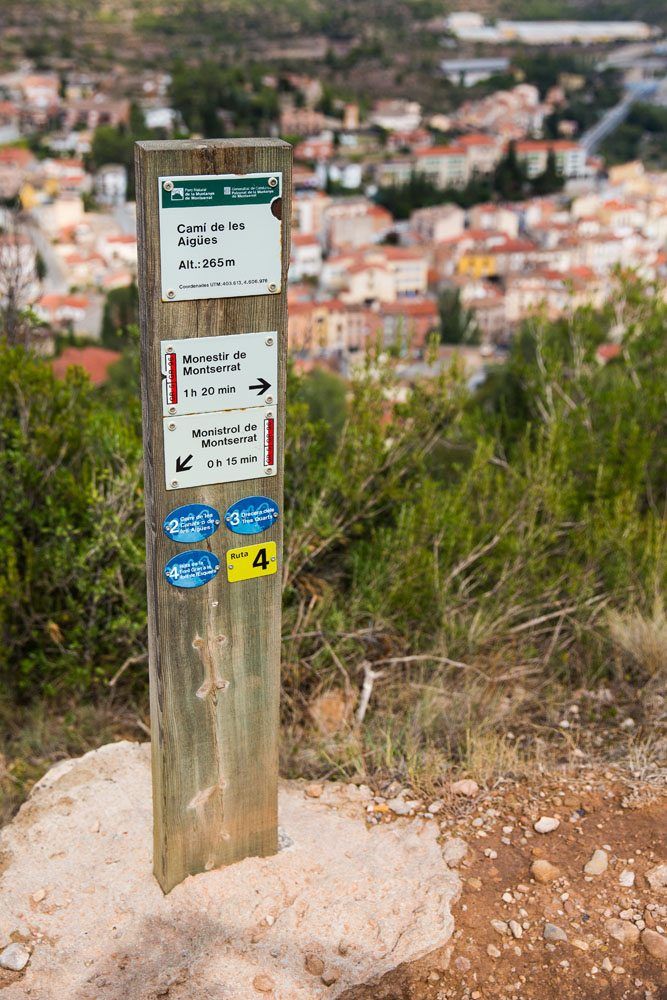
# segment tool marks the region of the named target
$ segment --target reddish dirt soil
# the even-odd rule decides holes
[[[458,869],[462,879],[462,895],[454,910],[456,929],[449,954],[441,952],[386,976],[378,985],[348,992],[344,1000],[557,1000],[667,1000],[667,967],[651,956],[641,942],[625,946],[611,937],[605,923],[622,915],[641,929],[651,928],[667,934],[667,889],[651,888],[644,874],[667,856],[667,798],[657,790],[607,772],[603,778],[592,775],[547,780],[538,788],[522,785],[503,788],[470,801],[449,803],[438,817],[447,835],[461,836],[469,845],[469,853]],[[536,884],[529,867],[536,858],[545,858],[560,869],[560,876],[550,884]],[[608,869],[599,876],[586,876],[582,869],[596,849],[608,849]],[[523,924],[520,940],[494,929],[490,920],[513,921]],[[542,815],[560,819],[560,826],[553,832],[540,836],[532,825]],[[542,935],[547,920],[567,933],[567,942],[547,943]],[[634,886],[625,889],[618,882],[623,870],[635,871]]]

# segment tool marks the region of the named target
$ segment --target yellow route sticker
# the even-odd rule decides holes
[[[273,540],[261,543],[228,550],[226,554],[227,576],[230,583],[271,575],[277,573],[277,545]]]

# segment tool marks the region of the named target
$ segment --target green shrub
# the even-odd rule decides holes
[[[571,683],[584,683],[615,670],[607,618],[610,611],[650,616],[664,584],[667,408],[665,404],[667,305],[649,290],[626,283],[618,300],[600,313],[580,309],[570,321],[532,323],[516,338],[509,360],[472,396],[459,367],[406,391],[396,374],[399,361],[371,354],[346,391],[329,376],[290,377],[287,410],[284,583],[284,713],[288,726],[303,727],[306,707],[316,694],[335,684],[359,691],[365,664],[390,670],[370,709],[370,722],[406,691],[416,662],[423,682],[464,669],[481,677],[496,664]],[[1,361],[8,375],[0,401],[3,501],[0,510],[0,580],[1,676],[6,690],[27,700],[46,692],[94,693],[124,662],[145,652],[144,538],[136,348],[131,346],[104,391],[95,390],[79,372],[58,383],[44,364],[19,350],[1,350]],[[618,358],[602,366],[595,351],[612,332],[622,347]],[[123,684],[146,688],[144,664],[125,672]],[[355,754],[348,744],[335,752]]]
[[[104,405],[82,371],[73,371],[60,383],[45,364],[19,349],[0,348],[2,370],[7,372],[0,400],[0,418],[2,503],[0,507],[0,627],[2,638],[0,673],[4,687],[25,697],[56,691],[91,690],[142,642],[145,629],[143,510],[138,422],[127,409],[122,413]]]

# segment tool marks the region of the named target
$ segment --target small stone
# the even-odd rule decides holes
[[[446,864],[451,868],[457,868],[465,858],[468,852],[468,845],[460,838],[455,837],[445,841],[442,847],[442,857]]]
[[[494,958],[498,959],[501,955],[501,951],[493,944],[489,944],[486,949],[488,956]]]
[[[631,921],[613,918],[606,921],[605,928],[610,936],[624,945],[632,945],[636,944],[639,938],[639,930]]]
[[[579,938],[574,938],[571,944],[578,949],[584,951],[586,951],[590,948],[587,942]]]
[[[597,876],[602,874],[608,869],[608,856],[606,851],[601,849],[596,849],[590,859],[585,865],[583,870],[586,875],[593,876]]]
[[[428,805],[428,811],[430,814],[435,815],[441,812],[444,806],[444,802],[441,800],[437,800]]]
[[[416,801],[405,800],[401,798],[395,798],[387,801],[387,805],[392,812],[396,815],[403,816],[408,816],[419,806],[419,802],[415,800]]]
[[[607,957],[605,957],[602,962],[601,965],[602,970],[606,972],[612,972],[613,966],[611,960]]]
[[[451,790],[454,795],[460,795],[471,798],[476,796],[479,792],[479,787],[476,781],[469,779],[461,779],[452,783]]]
[[[553,923],[547,922],[544,927],[543,934],[544,939],[549,942],[564,941],[568,940],[566,932]]]
[[[440,976],[437,971],[433,970],[427,977],[427,981],[431,983],[436,983],[440,981]]]
[[[548,884],[558,878],[560,874],[560,870],[546,859],[536,859],[531,866],[531,874],[536,881],[541,884]]]
[[[37,904],[41,902],[45,899],[47,894],[46,890],[42,888],[33,893],[31,897],[32,902]]]
[[[519,923],[515,920],[509,920],[509,928],[514,938],[518,939],[522,938],[523,933],[523,929]]]
[[[340,977],[340,973],[334,969],[325,971],[320,978],[324,985],[329,986],[334,985],[338,981]]]
[[[454,966],[457,971],[464,973],[469,971],[471,967],[471,962],[467,957],[463,956],[458,956],[454,961]]]
[[[510,931],[508,923],[499,919],[492,919],[490,922],[492,926],[496,932],[502,935],[509,935]]]
[[[324,792],[324,788],[322,784],[314,783],[307,786],[305,790],[306,796],[312,798],[320,798]]]
[[[0,954],[0,967],[12,971],[22,971],[26,966],[30,959],[30,953],[26,947],[19,943],[10,943]]]
[[[309,953],[305,955],[304,966],[307,971],[314,976],[321,977],[325,970],[324,963],[320,957],[312,953]]]
[[[667,889],[667,863],[663,862],[647,871],[645,876],[651,887],[653,890]]]
[[[485,849],[484,854],[488,859],[493,860],[497,859],[498,856],[496,851],[492,849]]]
[[[480,879],[476,877],[472,877],[467,880],[467,884],[473,889],[477,891],[481,890],[482,886],[482,883]]]
[[[532,826],[537,833],[546,834],[554,831],[560,826],[560,821],[553,817],[543,816]]]
[[[664,936],[650,929],[644,929],[641,934],[641,941],[646,951],[654,958],[663,964],[667,966],[667,937]],[[2,964],[2,956],[0,956],[0,964]]]
[[[271,976],[264,973],[260,973],[255,976],[253,980],[253,986],[257,992],[267,993],[271,992],[275,986],[275,982]]]
[[[514,898],[510,892],[506,892],[502,894],[502,900],[506,903],[510,904],[514,902]]]
[[[621,872],[619,879],[619,885],[629,888],[634,885],[635,878],[635,874],[631,869],[626,869]]]
[[[342,956],[347,955],[349,950],[349,943],[344,939],[340,939],[338,946],[338,953]]]

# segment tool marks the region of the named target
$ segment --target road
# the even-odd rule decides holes
[[[43,294],[65,294],[69,291],[70,283],[66,268],[64,264],[40,226],[38,218],[31,216],[28,223],[30,235],[33,243],[45,264],[45,275],[42,281]]]
[[[607,111],[594,127],[590,129],[582,135],[580,142],[588,155],[592,155],[606,138],[618,128],[627,117],[633,104],[652,97],[658,89],[661,81],[657,80],[649,80],[636,85],[628,89],[624,98],[616,105]]]

